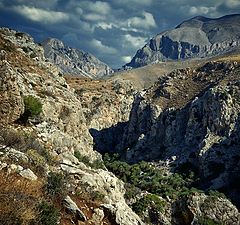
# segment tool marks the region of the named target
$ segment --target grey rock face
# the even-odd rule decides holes
[[[64,45],[64,43],[57,39],[50,38],[41,43],[44,49],[44,54],[46,58],[56,65],[61,69],[62,73],[92,78],[100,78],[106,75],[113,73],[113,70],[107,65],[89,53],[86,53],[78,49],[75,49]]]
[[[81,221],[85,221],[87,220],[85,216],[82,211],[81,211],[73,200],[68,196],[66,196],[66,197],[63,201],[63,205],[69,213],[73,214],[74,218],[77,222],[79,220]]]
[[[225,198],[220,198],[211,196],[207,196],[204,194],[198,194],[196,193],[185,198],[181,198],[174,203],[172,208],[173,212],[172,224],[180,225],[181,224],[189,224],[198,225],[203,224],[203,220],[214,221],[212,222],[218,223],[238,225],[239,223],[240,215],[237,209],[230,201]]]
[[[156,85],[145,92],[136,97],[133,105],[128,124],[125,128],[120,142],[117,147],[117,152],[121,151],[129,162],[160,160],[159,165],[162,163],[173,168],[179,168],[184,165],[198,172],[202,180],[203,188],[220,189],[231,196],[236,202],[240,202],[237,193],[238,185],[236,180],[239,180],[239,159],[240,155],[239,150],[239,120],[240,112],[238,75],[240,70],[239,64],[235,63],[208,63],[197,71],[188,72],[187,70],[177,71],[160,80]],[[194,80],[194,84],[190,90],[184,88],[184,83],[188,85],[191,81],[183,73],[195,74],[191,79]],[[207,86],[203,86],[193,95],[194,89],[197,87],[196,82],[201,86],[206,79],[210,81]],[[176,92],[181,88],[184,96]],[[217,73],[214,81],[214,71]],[[183,105],[178,105],[181,100]],[[189,101],[184,102],[188,97]],[[180,84],[180,80],[185,82]],[[176,95],[181,97],[175,98]]]
[[[224,52],[232,50],[240,46],[239,36],[240,38],[240,14],[222,17],[217,19],[211,19],[203,17],[195,17],[180,24],[174,29],[163,32],[151,39],[143,48],[138,50],[132,61],[124,66],[134,68],[161,61],[171,60],[186,59],[198,57],[206,57],[220,54]]]

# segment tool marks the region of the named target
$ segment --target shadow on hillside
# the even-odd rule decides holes
[[[111,127],[100,130],[99,130],[92,128],[88,130],[93,138],[94,144],[94,150],[95,150],[101,153],[107,153],[105,152],[114,153],[116,152],[116,147],[122,139],[123,134],[124,132],[124,128],[127,126],[128,122],[121,122],[123,123],[119,123]]]

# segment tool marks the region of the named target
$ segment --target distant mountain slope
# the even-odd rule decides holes
[[[53,63],[57,65],[62,71],[64,73],[85,77],[94,78],[100,78],[113,72],[113,71],[109,66],[102,62],[94,56],[89,53],[86,53],[81,50],[73,48],[66,46],[61,40],[50,38],[41,43],[44,49],[45,57],[49,59]]]
[[[215,19],[212,19],[199,16],[183,22],[175,28],[161,33],[150,40],[143,48],[138,50],[136,54],[130,62],[124,66],[131,67],[135,68],[160,61],[184,59],[199,57],[204,57],[217,55],[228,51],[240,46],[240,14],[234,14]]]

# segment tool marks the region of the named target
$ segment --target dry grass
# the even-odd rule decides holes
[[[171,72],[176,69],[178,69],[190,67],[192,68],[197,67],[201,65],[206,61],[202,59],[195,59],[193,60],[182,60],[176,61],[162,62],[155,64],[153,64],[138,68],[127,71],[123,71],[114,73],[113,77],[109,78],[112,80],[120,78],[132,81],[135,87],[139,90],[146,88],[149,88],[153,83],[157,81],[158,77],[160,77]]]
[[[35,219],[37,213],[36,208],[43,196],[42,189],[43,184],[41,180],[31,181],[27,180],[16,174],[9,174],[5,171],[0,171],[0,219],[1,225],[17,224],[18,220],[20,224],[28,224],[30,221]]]
[[[234,61],[240,62],[240,54],[236,54],[238,55],[231,55],[222,57],[218,59],[216,60],[218,61],[231,61],[229,62]]]
[[[200,95],[207,89],[212,86],[219,84],[225,84],[230,81],[237,81],[239,78],[239,68],[237,67],[232,71],[225,72],[225,68],[221,69],[222,62],[216,62],[216,61],[212,64],[207,64],[200,68],[196,70],[190,69],[183,69],[178,72],[185,78],[175,77],[170,79],[169,84],[165,83],[163,78],[150,88],[147,93],[148,98],[151,99],[163,109],[172,107],[179,108],[183,107],[192,100],[196,97]],[[215,66],[215,69],[208,68],[208,66]],[[166,78],[171,77],[171,73],[164,77]],[[163,93],[168,93],[165,97]],[[204,72],[206,67],[207,71],[208,72]]]

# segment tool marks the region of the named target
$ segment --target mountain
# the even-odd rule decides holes
[[[126,64],[125,67],[130,67],[134,68],[143,66],[149,64],[163,61],[205,57],[217,55],[230,51],[240,46],[240,14],[234,14],[215,19],[205,18],[207,17],[198,16],[183,22],[175,28],[173,29],[162,32],[150,40],[143,48],[138,50],[136,54],[133,58],[130,63]]]
[[[65,74],[69,74],[96,79],[97,78],[101,78],[114,72],[109,66],[102,62],[90,53],[86,53],[81,50],[73,48],[67,46],[61,41],[57,39],[52,38],[48,38],[40,44],[44,47],[44,54],[47,59],[51,62],[58,66],[61,70],[61,72]]]

